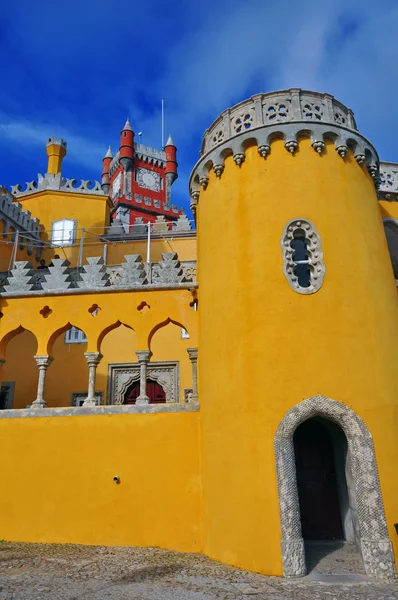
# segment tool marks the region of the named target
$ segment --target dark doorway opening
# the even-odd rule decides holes
[[[295,431],[293,440],[294,444],[296,469],[302,533],[305,543],[307,566],[309,570],[341,572],[348,573],[350,568],[360,573],[362,562],[358,550],[359,534],[357,510],[347,439],[342,428],[331,420],[321,417],[314,417],[303,422]]]
[[[165,403],[166,401],[166,397],[165,392],[162,386],[157,382],[151,379],[147,379],[147,396],[148,394],[150,404]],[[124,396],[123,404],[135,404],[136,400],[140,393],[140,381],[136,381],[128,387]]]
[[[299,426],[294,435],[294,440],[296,467],[301,519],[302,532],[304,540],[343,540],[344,536],[341,517],[333,441],[332,436],[325,424],[315,419],[309,419]]]

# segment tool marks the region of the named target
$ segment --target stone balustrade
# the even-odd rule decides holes
[[[17,261],[13,269],[7,273],[0,274],[0,296],[47,295],[65,293],[72,293],[96,292],[150,288],[156,289],[165,288],[183,288],[196,287],[196,261],[180,262],[176,252],[162,254],[162,261],[157,263],[143,263],[141,255],[125,255],[125,262],[119,265],[106,266],[101,257],[87,257],[87,264],[81,267],[70,267],[70,263],[63,259],[53,259],[53,266],[40,270],[34,270],[28,261]]]
[[[287,90],[256,95],[223,112],[204,133],[201,151],[202,156],[217,146],[222,144],[232,137],[258,127],[296,121],[305,121],[315,123],[329,123],[357,131],[355,120],[351,110],[335,99],[332,95],[298,89],[291,89]]]

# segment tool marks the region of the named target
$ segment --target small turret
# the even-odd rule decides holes
[[[105,194],[109,193],[110,182],[109,177],[110,167],[113,157],[112,151],[110,147],[109,147],[107,152],[103,159],[103,169],[101,183],[101,187]]]
[[[164,149],[166,156],[166,168],[165,173],[168,186],[171,186],[178,177],[177,170],[178,165],[177,160],[177,149],[172,139],[170,134]]]
[[[47,174],[51,174],[56,175],[61,173],[62,161],[66,154],[67,148],[67,143],[61,138],[51,137],[53,138],[49,138],[46,146],[46,150],[48,157],[48,161]]]
[[[121,132],[120,145],[120,162],[125,170],[126,171],[130,170],[133,164],[134,160],[134,133],[130,124],[129,120],[128,118],[123,129]]]

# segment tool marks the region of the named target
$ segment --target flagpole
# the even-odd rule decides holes
[[[161,102],[161,126],[162,146],[161,144],[162,150],[164,147],[164,99],[162,99]]]

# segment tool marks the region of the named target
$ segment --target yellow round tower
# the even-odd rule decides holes
[[[398,411],[398,317],[397,292],[376,195],[379,167],[377,151],[358,131],[351,111],[329,95],[295,89],[255,96],[222,113],[204,134],[201,157],[192,173],[190,183],[191,202],[197,216],[200,339],[199,388],[201,402],[204,509],[204,551],[215,559],[269,574],[296,576],[306,573],[305,544],[307,540],[345,539],[356,543],[367,573],[380,577],[394,577],[398,544],[394,523],[398,523],[398,481],[395,470],[398,459],[397,427]]]

